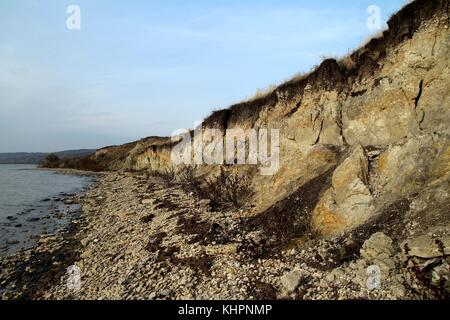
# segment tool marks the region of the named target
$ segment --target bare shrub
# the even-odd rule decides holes
[[[253,193],[248,176],[244,175],[233,174],[229,171],[222,168],[220,174],[216,177],[207,179],[203,181],[195,175],[195,169],[188,167],[181,172],[180,180],[184,189],[188,192],[193,192],[197,197],[210,200],[210,204],[213,210],[229,209],[231,208],[238,209],[246,207]]]
[[[231,207],[237,209],[246,207],[253,194],[253,190],[252,190],[249,177],[246,175],[231,174],[233,173],[222,168],[218,177],[214,179],[208,179],[205,186],[208,197],[211,201],[211,205],[216,208],[229,208]]]
[[[161,178],[163,182],[166,187],[170,187],[173,186],[176,180],[176,174],[175,170],[171,167],[167,168],[162,171],[158,171],[157,173],[157,176]]]
[[[234,209],[239,209],[247,207],[250,200],[253,194],[249,177],[246,175],[235,174],[228,170],[222,168],[218,176],[205,179],[198,174],[198,169],[194,166],[186,166],[177,171],[171,168],[157,173],[158,177],[162,178],[166,186],[171,186],[178,182],[179,186],[186,192],[200,199],[206,199],[210,201],[210,205],[213,210]]]
[[[196,167],[192,166],[184,166],[178,173],[178,181],[180,182],[181,186],[185,191],[189,193],[191,192],[195,195],[203,198],[203,193],[204,191],[202,187],[202,183],[200,178],[198,176]]]

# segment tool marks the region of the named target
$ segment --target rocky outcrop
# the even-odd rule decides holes
[[[358,226],[362,224],[372,215],[374,208],[372,204],[373,200],[368,184],[368,173],[369,165],[367,156],[361,146],[355,146],[350,154],[335,170],[332,179],[332,186],[323,195],[312,214],[313,218],[312,223],[315,230],[324,234],[330,234],[336,231],[340,231]]]

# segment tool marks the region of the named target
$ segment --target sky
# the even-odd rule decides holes
[[[222,109],[251,96],[259,89],[281,83],[299,72],[307,72],[325,57],[338,57],[350,52],[376,31],[367,27],[368,7],[376,4],[380,9],[383,23],[405,4],[405,0],[348,0],[344,1],[306,0],[191,0],[133,0],[127,1],[107,0],[0,0],[0,152],[51,152],[70,149],[95,148],[123,143],[154,135],[168,136],[177,129],[191,128],[213,110]],[[71,30],[67,28],[67,9],[71,4],[80,7],[80,29]]]

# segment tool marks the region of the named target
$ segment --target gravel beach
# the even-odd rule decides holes
[[[37,247],[1,259],[0,285],[3,299],[205,299],[394,299],[440,298],[440,291],[426,285],[408,267],[416,259],[396,249],[389,237],[380,232],[376,233],[361,246],[357,246],[358,253],[354,255],[352,235],[341,241],[310,239],[295,239],[296,246],[281,248],[273,244],[278,241],[261,230],[250,228],[248,222],[251,217],[244,211],[212,212],[207,200],[198,200],[177,186],[167,188],[158,178],[139,173],[107,173],[99,176],[93,187],[85,193],[74,197],[73,201],[81,204],[82,212],[63,233],[39,237]],[[370,274],[366,272],[375,259],[381,270],[381,284],[374,290],[368,283]],[[80,271],[80,287],[75,289],[68,284],[69,276],[66,269],[75,265]],[[441,262],[445,265],[448,261],[443,257]]]

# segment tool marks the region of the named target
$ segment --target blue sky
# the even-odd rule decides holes
[[[77,0],[1,0],[0,5],[0,152],[35,151],[53,151],[78,148],[92,148],[122,143],[152,135],[169,135],[176,129],[191,127],[213,110],[224,108],[254,94],[257,89],[280,83],[298,72],[307,71],[320,62],[323,56],[341,56],[356,47],[375,31],[366,28],[368,6],[374,4],[380,7],[383,21],[404,5],[405,0],[294,1],[290,0],[221,1]],[[67,6],[77,4],[81,10],[81,30],[66,29]]]

